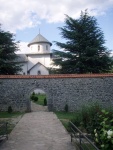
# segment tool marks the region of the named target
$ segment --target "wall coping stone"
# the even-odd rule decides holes
[[[55,78],[100,78],[109,77],[113,77],[113,73],[110,73],[106,74],[61,74],[47,75],[0,75],[0,79],[31,79],[29,78],[36,79],[42,79],[46,78],[44,79]]]

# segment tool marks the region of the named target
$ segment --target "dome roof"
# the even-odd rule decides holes
[[[40,34],[38,34],[28,45],[28,47],[33,44],[40,43],[46,43],[50,44],[51,47],[52,45],[52,43],[50,42],[44,37]]]

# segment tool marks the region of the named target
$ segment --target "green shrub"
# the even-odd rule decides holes
[[[86,132],[93,133],[94,132],[94,128],[98,126],[99,126],[99,120],[98,116],[101,111],[101,106],[100,108],[99,104],[96,103],[88,106],[85,106],[83,107],[81,112],[82,120],[83,127],[88,131]]]
[[[82,126],[87,132],[91,134],[98,148],[102,150],[109,150],[113,149],[113,110],[102,110],[101,106],[100,106],[97,104],[92,104],[94,105],[84,106],[81,111],[81,112],[78,113],[78,117],[77,114],[72,122],[77,126],[80,127]]]
[[[47,100],[48,99],[44,98],[44,106],[47,106]]]
[[[82,118],[81,113],[76,113],[76,115],[74,115],[74,119],[71,119],[71,123],[72,121],[76,126],[81,127],[79,126],[83,126],[82,123],[83,125],[82,121]]]
[[[66,104],[64,108],[65,112],[68,112],[68,104]]]
[[[38,101],[38,97],[36,96],[34,96],[33,99],[35,102]]]
[[[8,113],[12,113],[13,111],[12,107],[10,105],[8,108]]]
[[[31,100],[34,100],[35,95],[32,94],[30,97]]]
[[[30,97],[30,99],[36,102],[37,100],[38,102],[38,98],[37,93],[36,95],[34,91]]]
[[[35,92],[33,92],[32,95],[35,95]]]
[[[94,130],[94,134],[93,132],[94,136],[94,139],[98,147],[102,150],[109,150],[113,149],[113,112],[109,112],[105,110],[102,110],[100,114],[98,116],[99,120],[99,124]]]

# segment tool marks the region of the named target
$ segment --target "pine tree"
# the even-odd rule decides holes
[[[105,44],[104,35],[100,28],[98,26],[97,21],[94,16],[90,16],[86,10],[85,12],[81,12],[79,19],[74,19],[66,15],[65,24],[65,26],[59,28],[61,31],[62,39],[63,37],[66,41],[65,43],[57,42],[55,42],[57,46],[64,50],[62,51],[60,51],[54,50],[54,55],[58,56],[57,59],[54,59],[54,65],[59,66],[61,67],[58,70],[57,68],[57,72],[62,73],[96,73],[109,72],[111,69],[112,65],[112,61],[109,55],[110,54],[106,47],[103,45]]]
[[[17,63],[16,62],[17,55],[15,53],[18,49],[18,45],[17,47],[18,42],[15,42],[14,35],[12,33],[4,31],[1,28],[1,24],[0,26],[0,74],[5,75],[11,75],[18,74],[19,71],[21,71],[21,65]]]

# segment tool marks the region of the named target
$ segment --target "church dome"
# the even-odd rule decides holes
[[[50,44],[51,47],[52,45],[52,43],[50,42],[44,37],[40,34],[39,34],[28,44],[28,48],[30,45],[41,43],[45,43]]]

